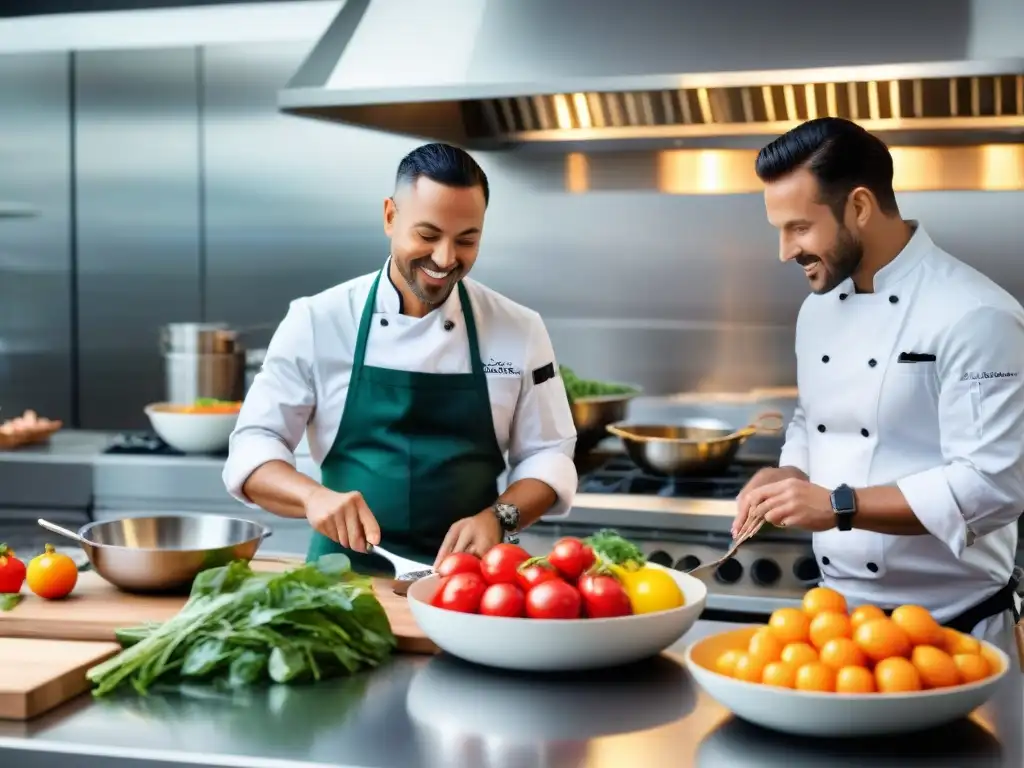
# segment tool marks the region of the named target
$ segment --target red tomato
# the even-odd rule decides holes
[[[552,567],[539,563],[530,563],[518,571],[518,577],[519,585],[527,592],[537,585],[551,581],[562,581],[557,572]]]
[[[525,596],[520,587],[510,584],[495,584],[488,587],[484,593],[481,602],[479,612],[483,615],[509,617],[520,617],[524,616]]]
[[[517,570],[520,565],[531,557],[525,549],[514,544],[497,544],[487,551],[480,562],[481,573],[489,584],[519,584]]]
[[[453,575],[457,573],[481,573],[480,560],[474,555],[469,553],[461,552],[448,555],[440,564],[436,571],[440,576],[445,577]]]
[[[622,585],[613,577],[608,575],[584,573],[578,582],[578,586],[583,602],[585,615],[590,618],[606,618],[624,616],[632,614],[632,607],[627,594]]]
[[[556,579],[544,582],[530,589],[526,596],[526,615],[532,619],[578,619],[581,614],[581,597],[576,588],[560,579]]]
[[[482,597],[487,587],[486,583],[478,573],[458,573],[446,578],[435,599],[437,607],[458,612],[471,613],[476,613],[479,609]]]
[[[577,580],[584,571],[594,564],[595,557],[593,551],[579,539],[572,537],[565,537],[556,542],[551,552],[546,559],[571,582]]]
[[[441,597],[444,591],[449,578],[440,578],[437,589],[431,599],[430,604],[435,607],[441,607]]]
[[[26,578],[26,565],[16,557],[14,551],[5,544],[0,543],[0,593],[7,593],[14,594],[19,593]]]

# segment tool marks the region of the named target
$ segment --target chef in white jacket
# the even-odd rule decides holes
[[[851,122],[828,117],[804,123],[760,150],[756,171],[765,184],[767,218],[780,234],[780,260],[802,266],[812,291],[800,309],[796,329],[799,402],[787,431],[779,468],[759,471],[739,496],[734,536],[750,530],[759,521],[813,531],[813,547],[825,584],[844,594],[852,604],[873,603],[887,609],[902,604],[920,604],[946,625],[1010,648],[1021,602],[1015,591],[1021,574],[1014,566],[1020,516],[1024,510],[1024,312],[1018,302],[989,278],[937,247],[921,224],[901,218],[892,187],[893,161],[884,143]]]
[[[273,337],[262,368],[244,400],[223,474],[226,489],[239,500],[285,517],[307,518],[313,530],[308,560],[333,552],[345,552],[361,572],[389,573],[390,565],[366,549],[370,543],[417,562],[436,563],[449,552],[481,553],[542,516],[563,514],[571,505],[578,481],[573,459],[576,431],[548,334],[540,316],[466,277],[477,258],[490,191],[485,173],[465,151],[444,144],[429,144],[412,151],[399,165],[394,193],[384,201],[384,231],[390,242],[390,255],[379,270],[293,302]],[[322,476],[320,484],[295,469],[294,452],[304,433]],[[499,495],[498,478],[508,467],[508,486]]]

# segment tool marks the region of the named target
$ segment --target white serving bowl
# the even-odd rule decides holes
[[[685,603],[683,607],[661,612],[602,619],[550,620],[498,617],[456,612],[432,606],[430,602],[439,585],[440,577],[434,575],[416,581],[409,588],[408,601],[415,620],[424,633],[442,650],[467,661],[491,667],[527,671],[568,671],[600,668],[628,664],[660,653],[681,638],[694,624],[704,609],[707,593],[705,584],[694,577],[669,569],[663,569],[671,574],[684,593]]]
[[[751,637],[761,627],[750,627],[718,634],[693,643],[685,652],[686,665],[698,683],[712,698],[742,719],[766,728],[794,735],[818,737],[845,737],[887,735],[922,730],[956,720],[969,714],[989,699],[1009,668],[1009,657],[990,643],[982,643],[983,653],[997,672],[982,681],[948,688],[905,693],[844,694],[800,691],[740,681],[714,671],[715,660],[726,650],[747,648]]]
[[[228,448],[230,436],[237,422],[238,413],[191,413],[175,410],[176,406],[165,403],[157,403],[146,406],[145,412],[153,429],[159,437],[171,447],[188,454],[203,454],[221,452]]]

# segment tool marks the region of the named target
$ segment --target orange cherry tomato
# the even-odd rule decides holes
[[[37,556],[30,561],[27,567],[26,582],[30,590],[36,595],[45,599],[60,599],[70,594],[77,583],[78,570],[75,563],[69,556],[55,552],[54,546],[47,544],[44,553]]]

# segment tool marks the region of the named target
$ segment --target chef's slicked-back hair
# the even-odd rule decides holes
[[[882,211],[889,215],[899,214],[893,186],[893,162],[889,150],[882,141],[853,122],[840,118],[826,117],[807,121],[785,133],[761,149],[756,159],[756,173],[764,183],[771,183],[801,168],[807,168],[819,183],[821,202],[830,207],[837,219],[841,220],[850,191],[862,186],[874,194]]]
[[[489,187],[487,176],[474,159],[465,150],[443,143],[432,143],[418,147],[404,157],[399,164],[396,176],[396,187],[405,184],[414,184],[419,178],[425,177],[437,183],[452,187],[467,188],[478,186],[482,188],[485,204],[489,202]]]

